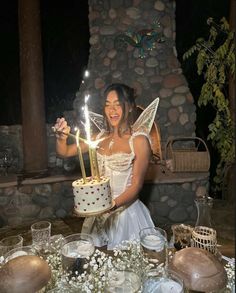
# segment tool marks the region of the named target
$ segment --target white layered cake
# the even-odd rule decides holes
[[[99,181],[95,179],[87,178],[87,182],[84,183],[83,179],[78,179],[72,183],[73,188],[74,200],[74,208],[76,213],[81,214],[85,214],[97,213],[102,212],[108,210],[112,207],[112,199],[110,185],[108,177],[101,177]]]

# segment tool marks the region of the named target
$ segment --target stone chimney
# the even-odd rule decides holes
[[[162,145],[164,145],[169,137],[178,136],[195,136],[196,108],[185,77],[182,72],[181,66],[177,58],[177,54],[175,46],[175,1],[167,0],[150,0],[146,1],[138,0],[89,0],[90,51],[89,60],[87,69],[90,71],[90,76],[81,86],[76,99],[74,101],[74,110],[79,112],[84,103],[84,91],[88,90],[91,96],[89,103],[90,110],[101,112],[101,104],[100,100],[105,86],[113,82],[121,82],[135,88],[138,96],[137,103],[145,107],[156,97],[160,97],[160,102],[156,117],[156,121],[160,129],[161,135]],[[126,42],[123,43],[123,48],[117,47],[116,41],[119,36],[131,31],[134,32],[139,32],[143,30],[151,30],[156,20],[160,22],[160,26],[157,30],[160,36],[163,36],[164,42],[156,44],[156,48],[151,50],[147,50],[145,42],[142,47],[146,55],[143,59],[140,56],[140,49]]]

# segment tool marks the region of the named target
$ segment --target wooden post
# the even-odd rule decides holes
[[[42,58],[41,37],[40,6],[40,0],[18,0],[19,27],[20,55],[20,70],[21,92],[22,118],[23,153],[24,161],[24,172],[31,173],[45,172],[47,169],[47,139],[46,132],[45,109],[44,95],[43,76]]]

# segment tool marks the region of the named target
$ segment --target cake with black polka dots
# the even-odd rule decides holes
[[[72,183],[73,188],[74,200],[74,208],[76,213],[81,214],[99,213],[110,209],[112,206],[112,199],[109,178],[105,177],[101,177],[99,181],[96,179],[91,178],[87,178],[87,182],[85,184],[83,179],[78,179]]]

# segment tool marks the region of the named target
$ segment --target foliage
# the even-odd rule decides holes
[[[234,45],[235,32],[230,30],[229,25],[226,19],[222,18],[219,24],[215,23],[211,17],[206,21],[209,26],[209,35],[207,40],[200,38],[195,43],[183,56],[184,61],[195,53],[197,53],[196,62],[198,75],[203,75],[204,81],[198,101],[198,106],[203,106],[210,105],[214,108],[215,116],[213,120],[208,126],[209,130],[208,140],[211,140],[213,146],[218,152],[220,157],[216,172],[216,176],[214,177],[215,189],[220,191],[228,168],[235,161],[235,137],[234,122],[230,111],[228,91],[228,85],[230,76],[234,77],[235,71],[235,43]]]

